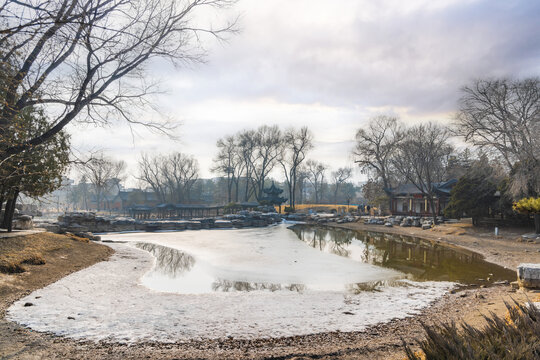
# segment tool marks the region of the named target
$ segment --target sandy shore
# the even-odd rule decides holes
[[[88,359],[92,358],[115,359],[119,358],[132,359],[148,358],[155,359],[191,359],[196,358],[219,359],[377,359],[402,359],[401,339],[410,343],[424,335],[420,322],[428,324],[463,319],[469,323],[478,325],[482,323],[482,315],[491,312],[505,314],[504,302],[512,298],[521,301],[536,297],[537,293],[516,291],[506,285],[466,290],[444,296],[416,316],[370,327],[361,332],[337,332],[261,340],[241,340],[229,339],[179,342],[166,344],[149,342],[126,345],[77,341],[48,334],[35,332],[3,319],[5,311],[10,304],[34,290],[45,286],[68,274],[106,258],[109,254],[100,248],[80,249],[76,251],[79,255],[72,258],[69,254],[70,250],[60,257],[53,252],[47,255],[47,265],[33,266],[28,273],[9,275],[1,274],[0,329],[0,357],[8,359],[33,359],[37,358],[60,359]],[[441,227],[435,231],[428,230],[424,231],[413,228],[384,228],[380,226],[370,226],[354,223],[341,226],[353,229],[401,233],[425,238],[467,248],[485,255],[488,260],[513,269],[521,262],[540,262],[539,244],[517,242],[518,233],[503,232],[500,238],[489,237],[489,233],[466,227],[454,228]],[[47,266],[53,266],[55,260],[64,257],[52,272]]]

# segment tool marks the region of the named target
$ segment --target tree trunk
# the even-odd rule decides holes
[[[2,214],[2,208],[4,201],[4,197],[2,194],[0,197],[0,214]]]
[[[535,232],[536,234],[540,234],[540,213],[536,213],[534,214]]]
[[[435,225],[439,224],[437,222],[437,210],[436,210],[434,201],[432,196],[431,195],[427,195],[429,196],[429,201],[431,209],[432,217],[433,215],[433,224]]]
[[[15,208],[16,202],[19,192],[17,189],[12,196],[8,198],[8,200],[6,204],[2,226],[3,228],[7,229],[8,233],[12,231],[12,224]]]
[[[227,180],[228,199],[228,203],[230,203],[232,199],[232,190],[233,182],[231,178],[229,176]]]

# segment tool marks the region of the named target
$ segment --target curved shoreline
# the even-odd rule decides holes
[[[419,321],[429,324],[443,321],[458,320],[464,318],[469,322],[481,324],[480,312],[501,311],[502,300],[511,297],[521,301],[526,299],[524,294],[514,292],[507,286],[496,286],[491,288],[469,290],[455,294],[447,294],[425,309],[419,314],[408,318],[371,326],[360,332],[331,332],[274,339],[259,339],[249,340],[223,339],[169,343],[145,342],[130,346],[119,344],[96,343],[88,341],[79,341],[44,333],[36,333],[9,322],[8,336],[17,336],[25,345],[22,355],[53,358],[62,354],[75,358],[84,358],[95,357],[109,359],[121,357],[131,359],[147,356],[158,359],[187,359],[192,358],[225,359],[287,359],[296,357],[315,358],[327,357],[345,359],[371,359],[375,358],[402,359],[401,338],[408,342],[423,335],[423,331]],[[451,245],[460,246],[459,242],[448,241],[437,235],[425,236],[403,232],[390,231],[396,233],[424,238],[428,240],[443,241]],[[376,226],[356,228],[341,224],[336,227],[379,232],[391,232]],[[512,262],[513,258],[503,261],[492,261],[489,255],[485,259],[501,265]],[[469,250],[485,255],[479,248],[467,246],[461,246]],[[518,243],[523,248],[534,249],[534,245]],[[529,253],[537,257],[538,253]]]
[[[194,293],[187,294],[155,291],[141,284],[141,279],[153,266],[155,258],[149,252],[138,249],[131,244],[109,244],[116,251],[109,261],[100,263],[71,275],[45,288],[36,291],[18,301],[9,308],[7,319],[23,324],[36,331],[49,332],[77,339],[113,342],[183,342],[187,341],[231,338],[243,340],[295,337],[328,332],[347,332],[362,331],[368,327],[417,314],[454,287],[453,283],[444,282],[400,280],[396,286],[384,287],[375,292],[345,293],[341,290],[322,291],[306,289],[300,294],[294,291],[283,290],[271,291],[267,290],[253,291]],[[33,307],[24,306],[32,301]]]
[[[519,242],[516,239],[520,237],[519,233],[508,232],[496,237],[487,231],[476,233],[469,233],[468,230],[476,230],[471,228],[464,232],[451,226],[439,225],[431,230],[421,230],[420,228],[408,227],[386,227],[378,225],[369,225],[357,222],[355,223],[337,224],[327,223],[326,226],[337,228],[341,228],[359,231],[367,231],[403,235],[420,238],[430,241],[440,242],[448,246],[460,248],[479,254],[487,261],[492,263],[516,271],[518,263],[527,262],[540,262],[540,244],[533,243]]]

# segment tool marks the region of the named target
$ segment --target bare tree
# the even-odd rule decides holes
[[[103,202],[102,197],[115,186],[118,186],[119,180],[126,167],[125,161],[116,161],[107,157],[103,153],[95,154],[94,156],[82,165],[79,166],[81,172],[90,182],[93,186],[96,197],[97,211],[101,210],[101,206]]]
[[[353,153],[356,162],[362,170],[371,174],[374,179],[380,179],[384,189],[392,187],[396,173],[392,166],[392,159],[396,152],[404,136],[403,128],[396,117],[381,115],[371,119],[366,128],[360,128],[356,134],[356,144]]]
[[[491,80],[477,80],[470,85],[462,88],[462,96],[460,100],[460,109],[456,117],[456,132],[467,141],[491,153],[500,157],[513,172],[511,190],[516,195],[537,196],[540,192],[540,135],[540,78],[529,78],[522,80],[499,79]]]
[[[233,199],[233,195],[232,197],[234,187],[236,184],[236,197],[238,197],[238,188],[240,173],[241,175],[243,169],[241,159],[239,155],[238,147],[235,136],[227,136],[218,140],[217,143],[218,153],[214,159],[214,165],[211,170],[212,171],[225,175],[227,182],[227,197],[229,204]]]
[[[162,165],[161,171],[167,185],[170,200],[179,203],[191,203],[191,191],[194,185],[197,181],[199,177],[199,166],[197,160],[190,156],[180,153],[173,153],[168,156]]]
[[[138,179],[152,188],[161,202],[182,203],[191,201],[191,190],[199,178],[199,166],[197,160],[191,156],[177,152],[167,156],[157,155],[152,157],[147,155],[142,155],[139,161],[139,175]]]
[[[139,174],[137,178],[139,180],[144,184],[151,187],[154,192],[161,203],[167,203],[167,192],[165,180],[162,174],[162,165],[165,159],[161,156],[154,156],[152,157],[147,154],[142,154],[138,162]]]
[[[306,163],[306,168],[308,175],[307,179],[313,187],[315,204],[318,204],[322,198],[323,187],[324,183],[325,173],[327,169],[327,165],[317,161],[313,160],[308,160]]]
[[[313,146],[312,142],[313,136],[307,127],[303,127],[299,130],[291,129],[287,130],[284,136],[281,155],[279,161],[284,171],[285,178],[289,193],[289,205],[294,208],[295,204],[295,196],[298,177],[298,173],[299,167],[305,159],[307,153]]]
[[[337,203],[337,199],[339,190],[342,184],[346,182],[352,175],[352,169],[347,167],[342,167],[344,168],[339,168],[336,171],[332,172],[332,176],[334,189],[334,203]]]
[[[256,146],[255,145],[256,153],[256,161],[252,166],[254,170],[254,179],[257,187],[256,192],[256,197],[258,200],[264,195],[263,192],[265,181],[268,175],[273,169],[281,153],[281,146],[283,139],[280,129],[276,125],[272,126],[263,125],[257,129],[255,136]]]
[[[448,156],[453,150],[447,141],[449,137],[449,131],[447,128],[431,123],[413,126],[407,130],[404,138],[400,145],[398,153],[394,159],[394,163],[395,167],[407,181],[413,184],[424,196],[428,200],[435,223],[436,223],[437,211],[434,200],[436,195],[434,187],[435,183],[445,180]]]
[[[346,182],[343,187],[343,191],[344,197],[347,203],[348,209],[349,211],[349,207],[352,200],[357,196],[358,188],[351,182]]]
[[[208,9],[219,9],[232,5],[233,0],[30,0],[26,1],[4,0],[0,4],[0,33],[1,63],[10,63],[9,72],[3,73],[2,86],[3,100],[0,106],[0,160],[46,142],[73,120],[77,118],[99,124],[108,122],[112,118],[124,119],[131,123],[140,123],[158,130],[167,130],[167,125],[137,120],[129,113],[133,106],[149,105],[146,95],[154,91],[155,85],[146,79],[144,69],[150,60],[157,58],[168,60],[176,65],[200,61],[204,54],[200,39],[206,35],[221,38],[227,33],[233,31],[235,21],[216,27],[203,25],[196,21],[199,13],[207,13]],[[15,143],[6,142],[4,135],[10,132],[15,118],[25,109],[36,105],[46,105],[51,119],[49,126],[41,133],[29,139]]]
[[[281,153],[281,146],[283,138],[281,131],[277,126],[270,126],[264,125],[254,130],[244,130],[232,136],[228,136],[223,139],[218,140],[217,144],[219,152],[214,160],[215,166],[211,169],[227,176],[228,197],[231,201],[233,185],[236,185],[236,197],[238,200],[238,191],[239,181],[242,176],[245,181],[244,196],[244,200],[247,201],[253,196],[258,200],[263,196],[263,191],[266,180],[269,174],[275,166]]]
[[[239,152],[243,165],[243,176],[245,181],[244,188],[244,201],[248,201],[255,192],[256,188],[254,182],[255,165],[257,157],[256,146],[257,148],[256,131],[254,130],[244,130],[237,134]]]
[[[298,169],[297,174],[297,184],[296,191],[295,202],[302,204],[306,202],[306,193],[309,174],[306,167],[302,164],[301,164]]]

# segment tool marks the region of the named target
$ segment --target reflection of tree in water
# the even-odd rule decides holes
[[[354,294],[358,294],[364,292],[378,292],[383,291],[379,288],[384,287],[407,287],[411,285],[408,283],[394,279],[392,280],[385,280],[369,282],[349,284],[345,285],[347,292]]]
[[[349,258],[351,253],[349,246],[353,240],[360,240],[364,245],[361,254],[356,260],[375,265],[396,269],[411,275],[415,280],[432,280],[455,281],[470,284],[479,284],[478,279],[485,279],[489,276],[493,281],[514,279],[515,274],[511,271],[484,261],[481,256],[468,250],[441,245],[433,241],[403,235],[361,231],[354,231],[346,229],[327,228],[309,225],[298,225],[292,228],[300,239],[314,247],[319,247],[321,250]],[[322,238],[326,242],[324,247],[319,245]],[[320,242],[314,244],[315,239]]]
[[[299,238],[310,246],[318,249],[321,251],[326,251],[341,256],[346,257],[350,257],[350,252],[347,248],[351,243],[354,238],[354,232],[348,230],[320,228],[308,228],[297,226],[289,227]]]
[[[190,271],[195,263],[195,259],[191,256],[178,250],[171,248],[154,244],[146,243],[138,243],[135,245],[139,248],[149,252],[156,258],[156,270],[168,276],[175,277],[185,272]]]
[[[305,289],[305,285],[299,284],[281,284],[261,283],[253,282],[233,281],[222,279],[218,279],[212,283],[212,290],[215,291],[231,292],[232,291],[245,291],[268,290],[273,292],[280,290],[287,290],[292,291],[301,292]]]

